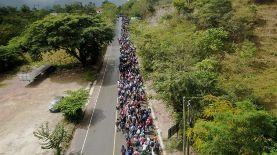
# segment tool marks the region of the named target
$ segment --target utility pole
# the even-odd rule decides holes
[[[191,114],[190,110],[191,106],[190,101],[192,100],[188,100],[188,106],[187,104],[188,112],[188,123],[189,125],[187,126],[192,127],[190,126],[191,124]],[[187,142],[186,151],[187,155],[191,154],[189,153],[189,149],[190,141],[188,136],[187,138]]]
[[[184,155],[186,155],[186,149],[185,151],[186,141],[186,119],[185,115],[186,115],[185,97],[184,96],[182,102],[183,100],[183,151]]]
[[[186,136],[186,131],[187,129],[185,128],[191,127],[192,122],[191,113],[191,99],[201,98],[203,97],[186,97],[184,96],[182,101],[183,103],[183,149],[184,155],[188,155],[190,154],[189,152],[189,148],[190,142],[189,137]],[[185,100],[187,98],[189,99],[186,103]],[[186,114],[186,106],[187,108],[187,117]]]

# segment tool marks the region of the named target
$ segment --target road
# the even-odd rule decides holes
[[[120,54],[119,49],[120,47],[117,39],[120,35],[121,20],[119,20],[116,25],[116,34],[112,43],[108,46],[104,61],[104,64],[101,71],[96,84],[91,95],[91,99],[86,109],[85,115],[83,120],[77,128],[74,135],[72,142],[67,154],[76,155],[82,154],[83,155],[116,155],[120,154],[120,147],[124,142],[122,134],[115,131],[116,111],[115,107],[117,100],[117,83],[119,76],[119,72],[118,68],[119,62],[119,56]]]

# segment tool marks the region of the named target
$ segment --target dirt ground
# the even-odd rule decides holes
[[[59,71],[33,83],[32,85],[25,87],[26,83],[19,81],[18,75],[6,76],[0,75],[0,155],[30,155],[28,154],[44,155],[53,154],[48,150],[41,150],[38,139],[33,136],[33,131],[43,123],[47,121],[49,122],[50,127],[52,127],[62,119],[62,113],[49,113],[48,106],[51,100],[57,95],[64,95],[66,90],[75,90],[87,86],[88,82],[81,80],[80,76],[81,75],[74,71]]]

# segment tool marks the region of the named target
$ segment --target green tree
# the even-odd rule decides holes
[[[25,41],[20,44],[20,46],[25,49],[28,49],[28,52],[32,55],[35,60],[41,58],[41,53],[44,52],[55,51],[63,49],[70,55],[74,57],[79,60],[82,64],[84,66],[91,62],[95,63],[98,59],[102,48],[106,45],[112,41],[113,35],[113,29],[108,25],[98,16],[78,15],[74,15],[60,14],[55,16],[50,15],[41,20],[37,21],[32,24],[26,29],[21,37]]]
[[[157,1],[158,0],[128,0],[121,8],[121,13],[125,15],[139,17],[144,17],[148,14],[150,14],[154,12],[155,11],[154,6]]]
[[[196,19],[199,26],[202,27],[206,28],[213,27],[217,27],[221,24],[219,23],[224,23],[229,14],[232,10],[232,5],[230,0],[195,0],[194,2],[193,0],[194,11],[193,15]]]
[[[80,120],[83,114],[82,109],[84,105],[87,101],[88,97],[88,91],[87,91],[83,89],[80,89],[76,91],[67,91],[67,96],[61,100],[61,101],[57,106],[57,108],[61,110],[67,120],[74,122],[76,122]]]
[[[192,9],[189,5],[190,0],[184,1],[186,0],[173,0],[173,5],[177,10],[179,14],[182,13],[191,13],[192,11]]]
[[[176,9],[177,9],[179,13],[184,10],[184,8],[186,4],[185,0],[173,0],[173,4]]]
[[[201,60],[213,55],[224,54],[226,40],[228,39],[228,33],[222,28],[213,28],[203,31],[198,31],[195,36],[195,48],[194,55],[195,57],[200,59]]]
[[[65,9],[67,13],[78,13],[82,12],[83,6],[81,2],[78,2],[76,1],[71,4],[67,4],[65,5]]]
[[[41,125],[37,130],[33,132],[34,136],[41,140],[40,144],[42,149],[55,149],[56,151],[55,155],[61,155],[62,153],[62,146],[61,146],[64,141],[68,138],[68,136],[67,132],[62,124],[58,124],[53,131],[50,130],[48,126],[48,122],[45,122],[47,123]]]
[[[246,59],[250,59],[255,57],[256,55],[256,51],[257,51],[256,47],[254,43],[247,40],[243,42],[241,48],[239,50],[239,54],[241,58]]]
[[[58,5],[53,5],[53,11],[57,13],[61,13],[65,11],[64,10],[61,6],[62,5],[56,4]]]
[[[31,11],[30,7],[26,5],[22,5],[20,9],[22,11],[20,12],[27,13],[31,12]]]
[[[112,23],[116,21],[116,18],[118,13],[118,9],[116,5],[108,1],[104,2],[103,2],[102,6],[103,10],[102,14],[104,18],[107,18],[105,19]]]
[[[206,114],[211,114],[208,120],[206,119],[199,119],[196,123],[193,129],[193,139],[195,148],[202,154],[247,154],[261,154],[264,152],[269,152],[272,150],[269,148],[274,148],[276,138],[277,134],[276,129],[276,125],[277,121],[276,118],[267,112],[262,110],[257,110],[255,106],[249,101],[239,102],[235,103],[235,105],[230,104],[230,102],[223,100],[219,100],[214,97],[214,99],[210,100],[206,109],[204,110]]]

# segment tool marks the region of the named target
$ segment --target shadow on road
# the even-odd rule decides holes
[[[106,117],[103,112],[103,110],[97,109],[95,109],[93,116],[91,125],[93,126],[105,119]]]
[[[92,120],[91,121],[91,127],[92,127],[106,118],[106,117],[103,112],[104,111],[96,108],[94,111]],[[84,118],[80,124],[79,124],[78,128],[85,129],[87,129],[89,120],[90,120],[91,116],[91,115],[88,117],[84,117]]]

